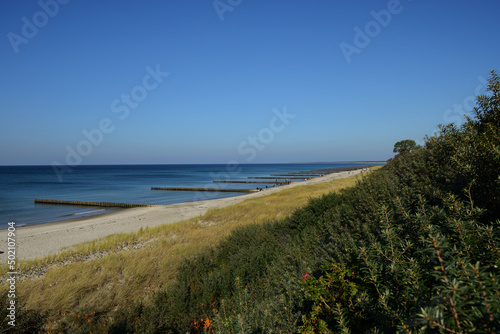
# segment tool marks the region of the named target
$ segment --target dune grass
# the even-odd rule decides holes
[[[185,259],[216,245],[236,228],[241,226],[284,218],[307,203],[309,199],[319,197],[325,194],[355,185],[359,175],[311,185],[298,186],[260,197],[252,198],[228,207],[210,210],[205,215],[176,223],[143,229],[137,232],[112,235],[104,238],[80,244],[57,254],[40,259],[20,261],[21,271],[45,266],[46,272],[44,276],[34,279],[27,279],[18,283],[17,290],[27,309],[47,311],[47,321],[55,321],[63,315],[79,310],[98,310],[106,313],[133,302],[142,300],[147,303],[152,292],[162,288],[167,288],[175,279],[179,264]],[[6,290],[6,285],[2,284],[1,290]]]

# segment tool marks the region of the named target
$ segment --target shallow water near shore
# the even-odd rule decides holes
[[[173,187],[250,189],[272,187],[272,184],[261,183],[257,184],[253,183],[247,184],[213,183],[213,180],[248,180],[247,176],[268,176],[272,174],[281,174],[318,169],[367,165],[364,163],[331,163],[305,164],[254,164],[230,166],[224,164],[196,165],[120,165],[80,166],[72,169],[71,173],[64,173],[61,181],[51,166],[0,166],[0,229],[7,228],[7,223],[13,221],[19,226],[30,225],[95,215],[118,210],[113,208],[50,205],[33,203],[35,198],[61,200],[162,205],[237,196],[243,193],[227,192],[156,191],[149,189],[153,186]]]

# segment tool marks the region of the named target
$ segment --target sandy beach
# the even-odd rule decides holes
[[[153,207],[124,209],[120,211],[94,216],[44,224],[20,227],[16,228],[16,253],[17,259],[28,259],[47,256],[56,253],[62,249],[80,243],[108,236],[113,234],[137,231],[141,228],[150,227],[177,222],[204,214],[211,209],[224,207],[238,203],[249,198],[267,195],[285,189],[298,186],[325,182],[358,174],[367,169],[335,173],[301,182],[297,182],[284,186],[266,189],[260,192],[234,197]],[[7,262],[7,230],[0,230],[0,263]]]

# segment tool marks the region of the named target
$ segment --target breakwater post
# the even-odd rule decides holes
[[[39,199],[34,199],[34,203],[39,204],[65,205],[84,206],[107,207],[133,208],[136,207],[157,207],[162,205],[137,204],[123,203],[101,202],[93,202],[75,201],[61,200]]]
[[[249,181],[233,180],[235,181],[227,180],[215,180],[212,182],[217,183],[245,183],[264,184],[281,184],[286,183],[288,182],[282,181]]]
[[[212,192],[239,192],[250,193],[257,192],[257,190],[253,189],[235,189],[213,188],[189,188],[169,187],[151,187],[151,190],[155,190],[174,191],[191,191]]]

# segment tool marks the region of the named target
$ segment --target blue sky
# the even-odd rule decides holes
[[[500,1],[440,1],[418,0],[364,1],[232,0],[112,1],[42,0],[38,1],[1,1],[0,6],[0,89],[2,93],[0,108],[0,165],[23,164],[58,164],[62,165],[148,163],[242,163],[385,160],[393,156],[392,149],[396,141],[409,138],[419,141],[433,132],[437,124],[461,120],[461,110],[470,111],[475,93],[483,92],[490,70],[500,70]]]

